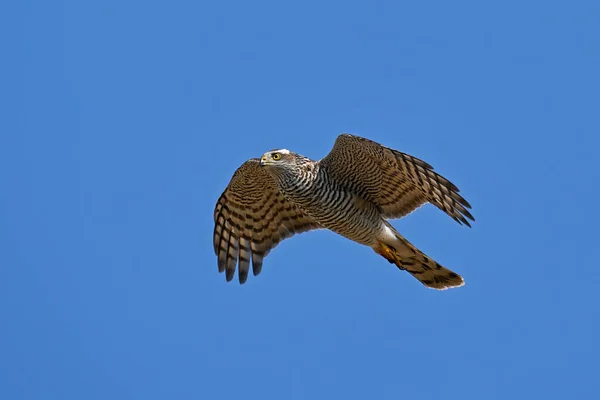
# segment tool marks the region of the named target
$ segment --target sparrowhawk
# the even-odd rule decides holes
[[[405,216],[427,202],[433,204],[459,223],[470,226],[468,219],[475,221],[468,209],[472,206],[459,194],[459,188],[435,172],[429,164],[417,158],[384,146],[368,139],[344,133],[337,138],[333,150],[318,162],[285,149],[268,151],[259,159],[254,158],[247,161],[236,170],[229,184],[218,200],[214,212],[214,250],[217,256],[219,272],[226,272],[226,281],[232,280],[237,266],[239,282],[245,283],[251,263],[254,276],[261,272],[264,257],[282,240],[298,233],[316,229],[328,229],[358,243],[368,246],[402,270],[406,270],[426,286],[435,289],[445,289],[464,285],[463,278],[431,259],[404,238],[387,220]]]

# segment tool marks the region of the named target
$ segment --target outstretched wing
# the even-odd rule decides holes
[[[449,181],[435,172],[428,163],[404,153],[394,150],[367,139],[349,134],[341,134],[337,139],[331,152],[319,162],[321,166],[335,182],[378,206],[385,218],[399,218],[408,214],[427,202],[436,206],[460,224],[470,225],[467,219],[475,220],[468,210],[472,206],[459,194],[459,189]]]
[[[295,205],[285,199],[278,189],[270,175],[260,166],[258,159],[250,159],[237,169],[227,187],[218,200],[214,212],[215,225],[213,238],[215,255],[217,255],[219,272],[226,271],[226,280],[231,281],[234,276],[236,265],[239,265],[238,276],[240,283],[244,283],[247,279],[251,258],[254,275],[258,275],[261,270],[263,259],[279,242],[297,233],[319,228],[319,224],[303,214]]]

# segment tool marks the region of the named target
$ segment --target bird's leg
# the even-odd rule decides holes
[[[406,269],[402,265],[401,259],[400,259],[395,248],[384,243],[380,242],[374,249],[375,251],[386,259],[391,263],[395,265],[402,270]]]
[[[384,255],[384,256],[390,263],[394,263],[396,258],[396,252],[394,248],[393,247],[382,244],[382,248]]]

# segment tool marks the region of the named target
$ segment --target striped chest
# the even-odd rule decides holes
[[[278,183],[286,198],[298,206],[302,211],[325,227],[352,240],[365,244],[370,245],[381,228],[381,217],[376,207],[330,179],[324,170],[317,170],[310,174],[303,174],[300,179],[288,180]]]

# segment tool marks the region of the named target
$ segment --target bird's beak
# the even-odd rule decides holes
[[[268,163],[266,156],[263,155],[260,160],[259,166],[260,165],[261,167],[269,164]]]

